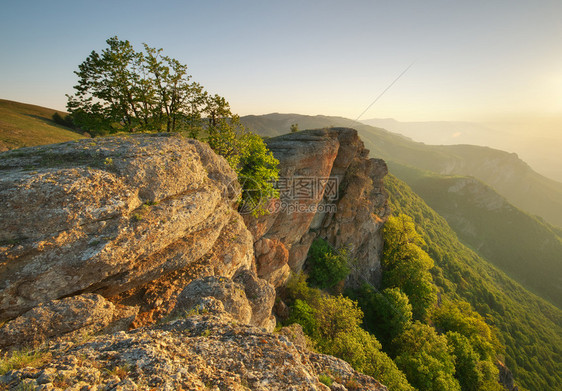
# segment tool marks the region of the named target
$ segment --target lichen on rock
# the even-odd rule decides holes
[[[275,289],[284,283],[291,272],[301,268],[312,240],[320,235],[336,246],[351,243],[350,254],[362,260],[356,274],[375,280],[380,250],[380,226],[387,216],[386,195],[380,185],[387,168],[384,162],[369,158],[356,132],[347,128],[301,132],[267,141],[280,162],[282,176],[336,177],[341,185],[336,212],[318,214],[314,208],[324,202],[323,195],[298,201],[310,211],[292,215],[275,212],[259,218],[241,215],[236,211],[241,189],[234,171],[204,143],[172,135],[138,135],[127,137],[111,137],[15,150],[0,154],[0,298],[0,349],[8,350],[25,346],[40,346],[53,357],[38,368],[15,369],[0,377],[0,385],[9,389],[34,388],[46,390],[226,389],[233,390],[329,390],[320,377],[331,376],[333,390],[386,390],[378,381],[356,372],[346,362],[309,351],[301,328],[294,326],[279,334],[272,332],[277,322],[271,312],[275,302]],[[89,340],[74,337],[88,331]]]
[[[48,390],[78,389],[101,390],[115,389],[130,390],[201,390],[205,389],[252,390],[330,390],[320,380],[320,375],[330,374],[342,390],[360,390],[382,391],[387,389],[372,378],[355,371],[344,361],[328,356],[310,352],[306,347],[294,343],[286,336],[236,322],[215,299],[209,299],[200,313],[193,312],[185,318],[181,318],[159,325],[111,335],[98,336],[79,344],[59,344],[50,350],[53,357],[47,364],[38,369],[28,368],[12,371],[0,377],[0,383],[15,390],[25,384],[32,388],[43,387]],[[345,384],[353,384],[352,388],[346,388]]]
[[[144,135],[131,137],[114,137],[27,148],[3,153],[0,157],[0,202],[3,206],[0,213],[0,321],[13,318],[43,302],[86,292],[98,293],[106,297],[111,297],[146,284],[170,273],[187,267],[210,252],[223,231],[236,214],[234,208],[240,189],[236,184],[236,175],[223,158],[217,155],[207,146],[197,141],[174,137]],[[244,253],[226,263],[216,259],[223,274],[233,275],[240,267],[251,267],[254,255],[245,248]],[[244,234],[246,239],[251,247],[251,236]]]

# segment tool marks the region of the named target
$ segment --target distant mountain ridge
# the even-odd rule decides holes
[[[562,276],[562,236],[555,228],[515,207],[491,188],[475,178],[458,176],[444,176],[390,162],[389,169],[393,174],[410,185],[413,190],[433,209],[443,216],[464,243],[530,290],[562,308],[562,285],[559,280]]]
[[[384,129],[363,124],[343,117],[313,116],[274,113],[260,116],[246,116],[241,118],[242,123],[251,130],[264,136],[274,136],[289,132],[290,124],[297,123],[300,129],[340,126],[352,127],[358,130],[367,148],[371,150],[371,156],[383,158],[388,161],[432,171],[441,174],[473,176],[490,186],[514,205],[528,212],[539,216],[555,226],[562,227],[562,183],[553,180],[540,175],[514,154],[490,148],[470,145],[427,145]]]
[[[361,122],[370,126],[379,127],[410,137],[415,141],[433,145],[446,145],[465,144],[486,146],[505,151],[515,152],[535,170],[541,174],[560,182],[562,181],[562,162],[559,157],[559,152],[562,148],[562,137],[548,136],[544,133],[532,131],[535,126],[542,126],[538,124],[519,123],[513,119],[513,123],[486,123],[459,121],[426,121],[408,122],[398,121],[391,118],[362,120]],[[554,124],[547,127],[553,128]]]

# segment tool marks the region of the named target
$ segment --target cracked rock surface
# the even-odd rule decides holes
[[[387,390],[379,382],[355,371],[344,361],[328,356],[311,352],[298,341],[305,340],[301,330],[293,330],[289,333],[269,333],[260,328],[236,323],[218,300],[209,300],[199,313],[147,328],[95,337],[80,344],[64,343],[53,346],[50,350],[52,357],[48,363],[38,368],[26,368],[9,372],[0,378],[0,384],[9,389],[25,386],[39,390],[255,390]],[[319,375],[326,375],[333,379],[331,388],[320,382]]]

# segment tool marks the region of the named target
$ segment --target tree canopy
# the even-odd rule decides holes
[[[129,41],[111,37],[106,42],[108,46],[99,53],[93,50],[76,72],[78,80],[74,95],[67,95],[68,99],[67,107],[76,125],[96,135],[121,131],[171,131],[187,130],[197,135],[206,121],[211,126],[216,126],[219,118],[227,118],[237,120],[230,110],[228,102],[220,96],[207,93],[200,84],[191,81],[191,77],[187,72],[187,66],[168,56],[164,56],[161,49],[152,48],[144,43],[144,51],[136,51]]]
[[[175,59],[163,54],[163,50],[150,47],[144,43],[143,51],[136,51],[130,42],[121,40],[115,36],[106,41],[108,46],[99,53],[93,50],[76,72],[78,80],[74,95],[67,95],[68,100],[67,107],[74,125],[96,136],[119,132],[184,132],[192,138],[203,138],[215,152],[224,157],[236,172],[243,186],[242,203],[245,207],[244,211],[256,214],[265,213],[264,207],[268,199],[276,195],[273,185],[278,176],[277,161],[259,136],[246,131],[224,97],[209,93],[199,84],[192,81],[186,66]]]

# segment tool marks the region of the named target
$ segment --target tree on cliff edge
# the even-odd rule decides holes
[[[119,132],[185,132],[192,138],[203,137],[215,152],[224,157],[240,177],[244,176],[243,184],[253,187],[243,192],[243,202],[256,206],[251,211],[255,213],[265,213],[264,206],[268,199],[276,194],[272,182],[278,178],[277,162],[260,137],[244,130],[237,115],[232,112],[226,99],[218,95],[211,95],[198,83],[192,82],[186,66],[177,60],[162,54],[162,49],[156,49],[144,44],[144,51],[136,52],[129,41],[111,37],[106,42],[108,46],[99,53],[93,50],[75,73],[79,78],[73,95],[68,95],[67,108],[75,125],[95,136]]]
[[[75,93],[68,96],[67,108],[77,126],[95,135],[99,135],[121,131],[135,132],[140,131],[188,131],[196,137],[204,126],[211,133],[220,119],[229,119],[234,116],[227,101],[221,96],[208,94],[200,84],[191,81],[191,77],[187,72],[187,66],[168,56],[164,56],[161,49],[152,48],[144,43],[144,51],[136,52],[129,41],[111,37],[106,42],[108,46],[99,53],[93,50],[75,73],[78,77],[78,84],[74,87]]]

